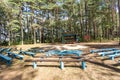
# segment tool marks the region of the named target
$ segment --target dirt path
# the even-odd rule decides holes
[[[60,49],[58,50],[65,49],[79,49],[83,51],[83,55],[88,59],[87,63],[87,67],[86,70],[82,70],[80,67],[81,64],[77,63],[65,63],[65,65],[76,65],[72,67],[65,67],[62,71],[59,67],[59,63],[37,63],[42,65],[47,64],[47,66],[40,66],[36,68],[38,69],[33,69],[32,66],[24,66],[27,64],[23,61],[25,60],[21,61],[20,61],[16,59],[13,60],[13,64],[9,67],[6,67],[6,65],[2,63],[0,63],[0,80],[119,80],[120,78],[120,63],[118,63],[118,61],[120,58],[120,57],[114,59],[116,60],[113,61],[106,58],[104,59],[101,57],[95,54],[91,54],[90,55],[89,50],[93,49],[104,48],[109,47],[120,48],[117,43],[82,43],[79,43],[75,44],[53,44],[55,45],[47,44],[42,44],[30,45],[26,45],[20,46],[22,45],[14,46],[11,47],[17,47],[18,51],[21,47],[23,50],[32,49],[43,49],[47,50],[54,49]],[[25,56],[25,59],[31,58],[33,57],[28,57],[27,55],[23,55]],[[43,54],[39,54],[39,53],[36,55],[45,55]],[[78,67],[75,67],[76,66]]]

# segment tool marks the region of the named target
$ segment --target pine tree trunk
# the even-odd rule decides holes
[[[9,39],[9,43],[8,43],[10,47],[11,43],[11,39],[10,32],[10,29],[8,33]]]
[[[94,30],[93,28],[94,32],[94,41],[96,38],[96,24],[97,23],[93,22],[93,26]]]
[[[119,36],[119,46],[120,44],[120,0],[118,0],[118,4],[119,14],[119,34],[118,32]]]
[[[36,30],[34,28],[34,44],[36,44]]]
[[[24,42],[23,44],[23,39],[24,35],[23,32],[22,19],[22,8],[21,10],[22,5],[20,8],[20,20],[21,32],[21,43],[23,46]]]

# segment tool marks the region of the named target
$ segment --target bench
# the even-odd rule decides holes
[[[115,50],[115,51],[103,52],[98,53],[100,56],[101,54],[103,58],[105,55],[109,55],[119,53],[120,51],[120,50]]]
[[[62,33],[62,43],[74,43],[78,41],[79,40],[78,37],[80,37],[76,34],[72,33]]]
[[[6,48],[1,48],[0,51],[0,53],[3,53],[5,49]]]
[[[11,51],[13,49],[11,48],[2,48],[0,51],[0,53],[7,52]]]
[[[83,58],[85,57],[77,56],[60,56],[54,55],[56,56],[34,56],[34,58],[75,58],[76,59]]]
[[[22,55],[10,52],[7,52],[8,56],[12,56],[14,58],[20,58],[18,59],[23,60],[24,56]]]
[[[19,54],[23,54],[32,56],[33,58],[35,54],[35,53],[32,52],[20,51]]]
[[[46,56],[56,55],[60,55],[61,56],[73,54],[74,55],[80,56],[82,53],[82,51],[80,50],[51,50],[47,52],[46,51]]]
[[[6,61],[8,66],[9,65],[10,65],[12,60],[13,59],[9,57],[2,54],[0,54],[0,58],[2,61]]]
[[[97,53],[102,56],[102,57],[107,56],[112,60],[114,60],[114,57],[116,57],[120,55],[120,50],[115,50],[115,51],[103,52]]]
[[[120,53],[115,53],[117,54],[112,54],[107,56],[112,60],[114,60],[114,58],[120,56]]]
[[[60,50],[51,50],[45,53],[47,55],[45,56],[50,56],[60,53]]]
[[[79,56],[83,53],[82,52],[81,50],[64,50],[63,52],[62,50],[60,54],[65,55],[73,54]]]
[[[107,52],[101,52],[97,54],[100,55],[103,57],[107,55],[114,54],[116,52],[114,51],[111,51]]]
[[[105,48],[107,49],[102,49],[90,50],[90,53],[94,54],[92,53],[94,53],[107,51],[113,51],[118,49],[116,48]]]
[[[72,58],[69,56],[70,57],[64,56],[61,57],[61,56],[56,57],[58,56],[50,57],[45,58],[45,56],[43,57],[38,56],[40,57],[37,56],[35,56],[39,58],[41,59],[35,59],[35,58],[34,56],[34,59],[29,59],[24,61],[27,62],[33,62],[33,67],[34,69],[37,68],[37,62],[60,62],[60,68],[63,69],[64,67],[64,62],[81,62],[83,71],[86,67],[86,63],[85,60],[81,59],[83,58],[79,59],[67,59],[65,58]],[[46,59],[48,58],[59,58],[57,59]],[[75,57],[74,58],[76,58],[77,57],[78,58],[77,56]],[[63,59],[64,57],[65,59]]]
[[[6,47],[5,52],[9,52],[13,49],[11,48],[7,48]]]

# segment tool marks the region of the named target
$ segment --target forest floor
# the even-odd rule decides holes
[[[66,44],[42,44],[28,45],[24,45],[10,46],[10,47],[19,49],[22,48],[22,50],[33,49],[43,49],[47,51],[47,50],[58,49],[60,50],[65,49],[79,49],[83,51],[82,57],[83,56],[84,56],[88,59],[86,63],[87,64],[87,68],[84,70],[83,71],[80,67],[81,64],[77,63],[70,63],[66,62],[65,65],[75,65],[70,67],[65,67],[62,71],[59,67],[59,63],[44,63],[44,62],[38,64],[42,64],[46,65],[47,64],[47,66],[40,66],[35,69],[34,70],[32,66],[25,66],[28,64],[23,61],[31,57],[27,55],[23,55],[25,56],[24,60],[21,61],[17,59],[13,59],[12,65],[10,66],[6,66],[6,64],[1,62],[0,63],[0,80],[120,80],[120,63],[118,63],[118,60],[120,60],[120,57],[114,59],[116,60],[113,61],[111,60],[106,57],[104,59],[100,56],[96,54],[92,54],[91,55],[90,50],[94,49],[107,48],[119,48],[120,50],[120,47],[117,42],[109,42],[105,43],[84,43]],[[43,53],[38,53],[35,55],[46,55]]]

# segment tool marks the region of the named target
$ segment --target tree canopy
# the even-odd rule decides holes
[[[70,34],[74,33],[75,34],[79,35],[79,41],[85,41],[84,36],[88,35],[90,38],[90,40],[94,40],[111,39],[119,37],[119,28],[120,30],[119,23],[119,0],[1,0],[0,3],[0,33],[1,31],[0,36],[1,42],[2,40],[6,40],[9,42],[9,46],[11,44],[17,44],[38,43],[53,42],[51,43],[57,42],[61,42],[61,40],[63,33]],[[5,38],[1,37],[3,34],[7,35]]]

